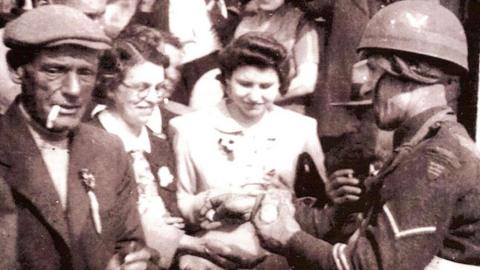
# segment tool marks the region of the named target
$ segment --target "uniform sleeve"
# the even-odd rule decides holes
[[[360,224],[359,213],[353,213],[344,209],[332,206],[333,205],[321,206],[315,205],[315,201],[311,198],[307,197],[298,199],[295,202],[295,218],[302,230],[316,237],[327,241],[330,243],[334,243],[339,241],[343,242],[348,240],[351,235],[353,234]]]
[[[304,198],[300,198],[295,201],[295,219],[299,224],[302,230],[318,238],[322,238],[325,234],[333,229],[334,225],[334,209],[330,207],[326,207],[318,208],[314,206],[315,202],[311,198],[308,197]]]
[[[391,270],[424,269],[438,252],[442,246],[442,242],[449,225],[452,211],[455,204],[455,188],[451,186],[451,180],[455,179],[451,162],[441,158],[435,158],[427,151],[422,151],[412,158],[400,165],[393,171],[388,174],[381,192],[386,199],[374,212],[368,226],[364,232],[354,234],[350,239],[348,244],[338,243],[332,246],[320,239],[315,239],[303,232],[297,233],[288,244],[289,256],[295,259],[301,258],[303,262],[317,269],[368,269],[375,270],[380,269]]]
[[[0,246],[0,269],[15,269],[16,259],[16,247],[17,225],[17,219],[15,206],[10,189],[6,182],[1,177],[0,179],[0,243],[2,243]]]

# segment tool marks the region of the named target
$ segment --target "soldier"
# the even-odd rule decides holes
[[[394,130],[394,154],[375,177],[368,178],[363,185],[366,202],[363,212],[363,219],[359,228],[346,243],[331,244],[321,239],[329,229],[337,225],[338,219],[331,219],[335,209],[314,209],[296,202],[295,207],[283,196],[266,195],[262,198],[259,211],[253,211],[253,222],[264,247],[287,257],[291,263],[315,269],[480,269],[480,215],[479,154],[464,128],[456,120],[451,108],[447,106],[446,89],[467,71],[467,50],[465,34],[460,22],[451,12],[436,3],[403,1],[393,4],[379,11],[368,24],[361,40],[359,50],[367,60],[370,80],[362,87],[374,89],[374,112],[377,124],[381,129]],[[209,201],[218,213],[235,211],[236,207],[228,197]],[[245,212],[245,206],[239,212]]]

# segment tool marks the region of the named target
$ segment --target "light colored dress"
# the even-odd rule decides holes
[[[225,100],[214,107],[198,111],[175,118],[170,121],[177,164],[177,172],[178,178],[177,189],[178,206],[185,219],[194,224],[199,222],[199,209],[209,195],[222,193],[251,191],[249,190],[267,187],[271,185],[289,190],[293,192],[298,156],[306,152],[312,157],[319,173],[326,180],[322,150],[316,132],[316,121],[312,118],[275,106],[267,112],[260,122],[249,128],[243,128],[229,114]],[[224,234],[214,234],[224,241],[233,243],[241,247],[246,247],[253,252],[259,251],[253,247],[259,243],[254,236],[240,237],[230,228],[225,228]],[[250,223],[245,223],[246,230],[254,233]]]

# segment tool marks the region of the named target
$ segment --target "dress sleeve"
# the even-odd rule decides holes
[[[308,63],[319,64],[319,37],[317,32],[314,27],[313,23],[310,22],[303,18],[300,23],[295,45],[294,46],[294,56],[297,67],[299,67],[304,64]]]
[[[306,23],[302,25],[302,21],[300,21],[299,32],[293,50],[293,58],[295,66],[295,72],[290,84],[289,90],[286,96],[288,98],[290,97],[303,96],[314,92],[318,77],[319,49],[319,39],[318,34],[313,25]]]
[[[170,121],[170,133],[172,136],[172,140],[176,163],[177,183],[177,192],[178,208],[185,219],[192,224],[196,224],[198,220],[198,212],[205,202],[208,191],[198,193],[197,188],[197,176],[194,164],[190,154],[189,142],[185,135],[188,131],[188,123],[184,123],[179,119],[177,118]]]

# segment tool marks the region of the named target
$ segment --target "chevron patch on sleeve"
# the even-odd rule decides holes
[[[455,154],[448,150],[438,146],[434,146],[427,149],[428,166],[427,167],[428,178],[433,180],[438,178],[440,176],[446,171],[459,168],[461,165],[458,160]]]

